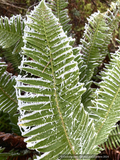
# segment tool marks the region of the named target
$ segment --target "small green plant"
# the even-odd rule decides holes
[[[0,63],[0,95],[1,99],[0,110],[9,114],[11,122],[15,124],[11,128],[17,131],[25,137],[27,137],[25,140],[28,148],[37,150],[38,152],[43,153],[41,156],[37,156],[37,159],[44,159],[55,160],[65,158],[71,154],[72,159],[84,159],[82,155],[86,154],[97,155],[104,148],[106,144],[108,148],[112,146],[116,147],[119,140],[119,126],[115,126],[116,122],[118,122],[120,118],[119,114],[120,108],[119,102],[120,96],[120,49],[117,50],[115,54],[111,54],[111,61],[101,73],[100,78],[103,80],[97,84],[99,88],[93,89],[91,88],[92,78],[95,68],[100,65],[105,57],[109,52],[107,47],[113,35],[114,29],[118,27],[119,22],[120,2],[112,3],[111,9],[104,13],[97,12],[91,15],[85,27],[84,37],[81,40],[81,46],[76,47],[72,47],[74,40],[67,36],[70,28],[66,16],[67,10],[65,9],[67,4],[65,0],[50,0],[46,2],[42,0],[27,17],[27,20],[24,20],[18,16],[14,18],[8,19],[2,17],[0,24],[0,43],[3,48],[11,47],[12,43],[15,46],[14,51],[17,47],[21,58],[22,55],[21,65],[19,67],[20,71],[17,77],[13,76],[6,71],[6,64],[3,62]],[[16,120],[18,117],[18,127]],[[15,93],[15,87],[16,89],[16,96]],[[81,155],[80,157],[76,155]]]

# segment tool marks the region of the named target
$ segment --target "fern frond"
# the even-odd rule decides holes
[[[39,4],[27,19],[25,33],[24,37],[26,43],[29,43],[29,48],[25,45],[23,49],[23,54],[26,55],[23,59],[20,68],[36,77],[36,78],[23,77],[19,76],[17,80],[16,90],[18,98],[19,108],[21,115],[19,119],[19,125],[24,136],[30,136],[26,140],[28,147],[36,149],[40,152],[44,152],[44,154],[38,158],[43,159],[56,160],[60,154],[73,154],[73,158],[74,159],[78,159],[74,157],[75,153],[96,153],[96,149],[93,149],[95,137],[93,122],[89,120],[89,116],[82,106],[80,106],[81,96],[85,91],[83,84],[79,83],[79,69],[76,62],[74,60],[74,56],[72,50],[72,48],[69,44],[69,39],[63,31],[61,26],[59,25],[58,20],[47,6],[43,0]],[[21,93],[23,90],[25,93],[23,96]],[[30,57],[31,60],[28,60],[27,57]]]
[[[6,156],[4,157],[3,158],[2,153],[4,150],[5,149],[0,147],[0,160],[7,160],[7,157]]]
[[[86,67],[82,72],[80,76],[80,81],[86,83],[86,86],[89,81],[90,81],[94,71],[95,67],[99,65],[108,53],[108,44],[109,44],[111,39],[112,39],[114,29],[118,27],[119,21],[120,6],[120,2],[116,3],[112,3],[111,10],[106,10],[108,11],[102,14],[98,12],[91,15],[89,19],[88,20],[88,24],[86,24],[85,29],[85,31],[82,39],[81,40],[82,45],[81,52],[83,54],[82,59],[83,57],[83,65],[87,66]]]
[[[97,89],[95,94],[97,95],[96,99],[97,100],[93,101],[95,105],[92,107],[90,107],[91,111],[99,118],[95,121],[95,125],[97,136],[97,141],[96,139],[97,144],[101,144],[105,141],[107,140],[108,136],[113,128],[115,127],[115,123],[119,120],[120,116],[119,114],[120,108],[120,104],[119,106],[120,100],[120,60],[120,50],[118,50],[112,57],[112,59],[110,63],[110,65],[106,65],[106,70],[101,73],[103,81],[100,82],[100,89]]]
[[[54,14],[59,20],[59,22],[63,27],[64,32],[67,32],[65,31],[69,32],[71,28],[71,25],[67,23],[71,22],[70,21],[70,19],[68,15],[68,11],[67,7],[68,3],[68,0],[46,0],[49,2],[48,5],[52,10]]]
[[[21,50],[20,52],[21,47],[19,45],[18,48],[19,46],[18,50],[14,49],[17,47],[16,44],[15,45],[9,48],[3,49],[2,48],[2,53],[5,58],[6,63],[7,62],[10,62],[13,68],[15,69],[13,70],[19,72],[18,66],[20,65],[22,59],[20,53],[21,55]],[[23,41],[22,43],[22,48],[23,46]]]
[[[0,130],[1,132],[12,133],[12,126],[10,124],[10,118],[8,113],[4,113],[3,111],[0,111]]]
[[[16,96],[16,94],[14,86],[16,84],[15,79],[14,77],[10,77],[12,76],[6,72],[4,72],[0,78],[0,111],[7,112],[9,114],[12,128],[13,132],[18,133],[16,134],[20,134],[20,132],[18,126],[17,127],[18,117],[17,110],[18,104]]]
[[[102,144],[102,146],[105,150],[105,148],[110,149],[116,149],[119,145],[120,147],[120,126],[119,125],[114,129],[112,130],[106,142]]]
[[[95,12],[97,13],[92,14],[88,20],[88,24],[85,25],[85,30],[84,35],[82,40],[81,38],[82,46],[81,51],[83,55],[82,57],[83,61],[83,65],[86,66],[84,70],[81,72],[80,77],[80,81],[85,83],[87,85],[91,79],[91,78],[93,75],[94,70],[96,66],[98,66],[100,58],[102,54],[103,51],[104,55],[108,53],[108,49],[107,49],[109,42],[110,44],[109,33],[109,28],[106,23],[104,17],[103,19],[103,15],[99,12]]]
[[[7,67],[7,65],[5,64],[6,63],[1,61],[2,58],[0,56],[0,78],[1,76],[5,71]]]
[[[91,84],[91,79],[93,75],[94,71],[97,66],[101,64],[107,54],[109,54],[108,47],[108,45],[112,39],[114,29],[118,27],[119,22],[119,18],[118,15],[120,12],[120,3],[113,3],[111,7],[111,11],[109,10],[106,12],[102,14],[98,12],[99,13],[96,13],[92,14],[88,20],[88,24],[86,24],[85,29],[84,35],[82,41],[81,39],[82,44],[81,53],[83,54],[82,58],[83,60],[83,64],[81,68],[80,69],[81,74],[80,75],[80,82],[84,82],[87,89],[87,90],[82,97],[82,102],[87,110],[89,109],[87,107],[91,105],[91,101],[93,96],[93,90],[90,88]]]
[[[15,16],[14,16],[9,19],[6,17],[2,18],[4,17],[1,17],[0,22],[0,45],[4,48],[8,48],[12,46],[18,42],[19,41],[21,41],[23,33],[24,27],[24,23],[21,16],[19,15]]]

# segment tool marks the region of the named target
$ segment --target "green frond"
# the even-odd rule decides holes
[[[17,125],[18,117],[17,111],[18,103],[16,96],[16,94],[14,86],[16,84],[15,79],[15,78],[11,76],[11,75],[6,72],[5,72],[1,75],[0,80],[0,111],[7,112],[9,114],[12,128],[12,131],[15,133],[21,134],[20,133],[19,129]]]
[[[16,95],[14,87],[15,83],[15,81],[14,77],[10,77],[12,76],[10,75],[6,72],[0,77],[0,98],[1,96],[0,103],[0,110],[4,110],[2,111],[7,112],[10,114],[14,114],[17,109],[18,106],[17,103]]]
[[[82,57],[83,61],[83,65],[86,66],[82,71],[80,75],[80,82],[84,82],[87,85],[91,79],[91,78],[93,75],[94,70],[96,66],[98,66],[100,58],[102,54],[103,53],[107,55],[108,53],[108,49],[107,49],[109,42],[110,44],[109,33],[109,28],[107,25],[105,20],[103,16],[100,12],[95,12],[97,13],[92,14],[88,20],[88,24],[85,25],[85,30],[84,34],[83,39],[81,39],[82,46],[81,51],[81,52],[83,55]],[[80,70],[81,72],[81,69]]]
[[[9,114],[5,112],[5,113],[2,111],[0,111],[0,130],[1,132],[12,133],[12,126],[10,124],[10,119]]]
[[[3,63],[1,60],[1,56],[0,58],[0,76],[4,73],[7,67],[7,66],[4,61]]]
[[[115,124],[119,119],[120,115],[119,116],[120,106],[120,68],[120,50],[119,50],[114,54],[113,55],[111,61],[109,65],[106,65],[106,69],[101,74],[103,81],[100,82],[100,89],[97,89],[95,94],[97,96],[95,101],[93,101],[94,105],[93,107],[90,107],[91,110],[97,118],[98,117],[95,121],[95,125],[97,136],[97,138],[96,143],[100,145],[101,144],[105,141],[107,140],[108,136],[113,128],[114,128]]]
[[[63,27],[64,32],[67,32],[65,31],[69,32],[71,28],[71,25],[67,23],[71,22],[70,21],[70,19],[68,15],[68,9],[67,8],[68,4],[68,0],[46,0],[49,2],[48,5],[52,10],[54,14],[59,20],[60,25],[64,26]]]
[[[8,48],[12,46],[17,43],[17,42],[22,40],[22,38],[24,27],[24,23],[21,16],[19,15],[15,16],[14,16],[9,19],[6,17],[1,17],[0,22],[0,45],[4,48]]]
[[[2,153],[4,150],[5,149],[0,147],[0,160],[7,160],[7,157],[6,156],[4,157],[3,158]]]
[[[102,14],[98,12],[99,13],[96,13],[92,14],[88,20],[88,24],[86,24],[85,29],[84,35],[82,40],[81,41],[82,44],[81,49],[83,64],[80,68],[80,82],[84,82],[87,89],[87,91],[83,94],[82,98],[82,102],[84,105],[86,110],[88,110],[88,108],[87,107],[91,105],[91,100],[93,100],[93,90],[90,88],[91,84],[91,79],[93,75],[94,71],[97,66],[101,64],[107,54],[109,54],[108,47],[108,45],[112,39],[114,29],[118,27],[119,21],[118,13],[120,12],[120,4],[118,3],[113,3],[111,7],[111,11],[109,10],[106,12]]]
[[[18,71],[18,67],[20,64],[21,58],[19,53],[21,52],[21,46],[22,48],[24,44],[23,41],[23,37],[22,39],[24,28],[24,23],[22,17],[19,15],[15,16],[13,16],[9,19],[6,17],[1,17],[0,22],[0,46],[4,49],[3,51],[4,57],[5,55],[6,60],[10,62],[16,71]]]
[[[16,45],[15,43],[15,45],[9,48],[3,49],[2,50],[2,54],[4,55],[6,62],[10,62],[13,68],[14,68],[14,73],[15,71],[19,72],[18,66],[20,65],[22,59],[20,53],[21,55],[21,50],[20,52],[21,46],[17,46],[19,47],[18,50],[15,49]],[[22,43],[22,48],[23,46],[23,41]]]
[[[25,77],[19,76],[17,77],[16,91],[18,99],[19,109],[21,115],[19,119],[19,125],[23,135],[28,137],[26,141],[29,148],[37,149],[40,152],[44,152],[44,154],[38,158],[43,159],[56,160],[60,154],[72,154],[74,159],[78,159],[74,156],[75,154],[92,153],[98,152],[93,148],[95,139],[95,135],[93,122],[89,118],[89,116],[82,106],[80,106],[81,96],[85,91],[83,84],[79,83],[79,69],[77,64],[74,60],[74,56],[72,50],[72,48],[69,44],[69,40],[58,22],[58,19],[53,15],[51,11],[42,0],[39,4],[27,19],[24,38],[25,44],[23,48],[23,55],[23,59],[21,63],[20,69],[32,74],[34,78],[30,78],[26,75]],[[29,43],[29,48],[25,46]],[[26,92],[24,95],[22,91]],[[30,59],[26,58],[30,56]]]
[[[114,129],[112,130],[106,142],[103,143],[102,146],[105,150],[105,148],[111,149],[115,149],[120,146],[120,126],[119,125]]]

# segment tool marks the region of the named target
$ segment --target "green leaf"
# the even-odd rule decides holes
[[[119,147],[120,141],[120,127],[118,124],[117,127],[110,132],[112,133],[110,133],[108,138],[106,142],[105,142],[101,145],[105,150],[105,148],[112,149]]]
[[[56,160],[60,154],[72,154],[75,160],[75,154],[94,153],[98,153],[96,149],[93,149],[95,138],[94,126],[92,120],[89,119],[89,115],[84,110],[83,106],[80,106],[82,94],[85,92],[85,88],[83,88],[83,84],[79,83],[79,69],[74,59],[72,48],[69,44],[69,39],[63,31],[58,21],[51,11],[47,6],[43,0],[40,3],[30,15],[27,19],[26,24],[24,39],[25,39],[25,44],[23,48],[23,59],[21,63],[20,69],[32,74],[34,78],[30,78],[26,75],[26,77],[18,76],[17,80],[16,89],[17,94],[20,113],[19,125],[24,136],[29,136],[26,140],[28,147],[31,148],[36,149],[40,152],[44,152],[44,154],[39,158],[44,159]],[[29,48],[25,46],[29,43]],[[22,94],[22,91],[25,91],[25,94]]]
[[[0,22],[0,45],[4,48],[8,48],[12,46],[17,43],[17,42],[22,40],[22,37],[24,28],[24,24],[22,20],[22,17],[19,15],[15,16],[14,16],[9,19],[6,16],[5,18],[1,17]]]
[[[91,110],[98,118],[99,119],[95,121],[95,125],[97,136],[96,144],[102,144],[108,137],[108,136],[114,127],[115,123],[119,120],[119,115],[120,107],[119,102],[120,104],[120,50],[118,50],[112,57],[112,59],[109,65],[106,66],[106,70],[101,73],[103,81],[100,82],[100,89],[97,90],[96,93],[97,96],[95,101],[92,102],[94,102],[94,106],[89,108],[91,109]]]
[[[1,60],[1,56],[0,58],[0,76],[4,73],[7,67],[7,66],[4,61],[3,63]]]
[[[9,73],[5,72],[1,75],[0,80],[0,98],[1,96],[0,101],[0,111],[2,111],[9,114],[12,128],[12,131],[15,133],[20,134],[20,133],[19,129],[17,125],[18,119],[17,120],[18,116],[17,110],[18,106],[18,102],[16,96],[16,94],[14,86],[16,84],[15,81],[15,77],[10,75]]]
[[[51,0],[48,0],[49,4],[48,2],[48,5],[52,10],[54,14],[59,20],[60,25],[64,27],[63,28],[64,32],[70,32],[71,28],[71,25],[67,23],[71,22],[70,21],[70,19],[68,15],[68,9],[67,8],[68,4],[68,0],[53,0],[55,1]]]

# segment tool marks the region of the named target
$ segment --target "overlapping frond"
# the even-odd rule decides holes
[[[1,60],[1,56],[0,58],[0,76],[3,74],[7,67],[7,66],[4,61],[3,63]]]
[[[23,42],[23,38],[22,38],[24,30],[24,22],[21,16],[19,15],[15,16],[13,16],[9,19],[6,17],[1,17],[0,22],[0,46],[4,49],[3,52],[4,55],[7,61],[11,62],[13,67],[14,67],[14,69],[18,71],[18,67],[20,64],[21,58],[19,53],[21,52],[21,46],[22,48],[24,44]]]
[[[7,160],[7,157],[2,155],[4,154],[1,152],[3,152],[5,148],[1,148],[0,146],[0,160]]]
[[[65,31],[69,32],[71,28],[71,25],[67,23],[71,22],[70,21],[70,19],[68,15],[68,11],[67,7],[68,3],[68,0],[46,0],[49,2],[48,5],[52,10],[54,14],[59,20],[59,22],[63,27],[64,32],[67,32]]]
[[[107,47],[109,43],[108,38],[109,28],[106,23],[104,17],[103,19],[103,15],[99,12],[95,12],[97,13],[92,14],[88,20],[88,24],[85,25],[85,30],[84,35],[82,40],[81,38],[82,47],[81,51],[83,55],[82,57],[83,59],[83,65],[86,66],[84,70],[81,72],[80,76],[80,80],[81,82],[85,82],[87,86],[93,74],[95,67],[99,64],[99,60],[103,51],[107,54],[108,52]]]
[[[83,64],[80,69],[81,74],[80,75],[80,82],[84,82],[87,89],[86,93],[82,96],[82,102],[86,108],[91,105],[91,101],[93,96],[92,93],[92,91],[90,87],[91,83],[91,81],[90,81],[93,75],[94,71],[94,70],[97,66],[101,64],[107,54],[109,54],[108,47],[108,45],[112,39],[114,29],[117,29],[119,22],[120,5],[119,1],[118,3],[112,3],[111,8],[111,10],[107,10],[107,12],[103,13],[96,13],[92,14],[88,20],[88,24],[86,24],[85,29],[84,35],[82,40],[81,41],[82,45],[81,52],[83,54],[82,58],[83,60]]]
[[[21,41],[23,33],[24,27],[24,23],[21,16],[19,15],[15,16],[13,16],[9,19],[6,17],[1,17],[0,22],[0,45],[4,48],[8,48],[12,46],[18,42]]]
[[[120,6],[120,2],[119,1],[116,3],[112,3],[111,8],[111,10],[107,10],[107,12],[103,13],[97,12],[91,15],[89,19],[88,20],[88,24],[85,25],[85,31],[82,39],[81,40],[82,45],[81,52],[83,54],[82,59],[83,57],[83,65],[87,67],[82,71],[82,72],[80,76],[80,81],[86,83],[86,86],[92,78],[95,67],[99,64],[103,62],[102,61],[108,53],[108,44],[109,44],[111,39],[112,39],[113,30],[118,27],[119,21]]]
[[[112,133],[110,133],[108,138],[107,141],[102,144],[102,146],[105,150],[105,148],[113,150],[111,149],[115,149],[120,146],[120,127],[118,124],[117,127],[110,132]]]
[[[113,128],[115,127],[115,123],[120,119],[120,113],[119,115],[120,109],[120,69],[120,50],[118,50],[114,55],[113,53],[112,59],[109,65],[106,65],[106,70],[101,73],[103,81],[99,82],[100,88],[99,90],[98,88],[95,94],[97,95],[95,102],[94,100],[94,106],[89,108],[92,110],[91,111],[96,115],[95,124],[95,125],[97,136],[96,144],[101,144],[105,141],[107,140],[108,136]]]
[[[18,108],[17,102],[16,95],[14,87],[15,83],[15,78],[11,77],[12,76],[7,73],[8,72],[3,72],[5,73],[0,77],[0,98],[1,96],[0,101],[0,110],[3,110],[5,112],[9,112],[7,113],[14,114],[16,109],[17,112],[17,106]]]
[[[13,132],[19,134],[20,134],[20,131],[17,125],[18,120],[18,116],[17,112],[18,104],[15,90],[14,85],[16,84],[15,80],[16,79],[9,74],[10,73],[4,72],[5,73],[1,72],[3,73],[0,77],[0,111],[7,112],[9,115],[11,123],[12,129]],[[0,67],[1,69],[1,64]],[[3,65],[2,67],[4,67]]]
[[[17,79],[17,86],[16,84],[20,115],[19,124],[24,136],[30,136],[26,140],[28,147],[36,149],[41,152],[45,153],[39,158],[42,159],[56,160],[60,154],[73,154],[73,158],[74,159],[78,159],[74,156],[77,152],[79,154],[96,152],[93,148],[94,145],[95,135],[93,123],[89,118],[88,114],[84,111],[84,107],[80,106],[81,96],[85,91],[83,84],[79,83],[79,69],[76,62],[74,60],[74,56],[72,51],[72,47],[69,45],[69,39],[63,31],[62,28],[58,22],[58,19],[53,15],[51,11],[46,5],[44,1],[41,1],[39,5],[35,9],[27,19],[24,38],[25,38],[25,45],[23,48],[23,55],[27,55],[23,58],[20,68],[25,71],[32,74],[34,78],[24,77],[19,76]],[[26,47],[26,43],[29,43],[29,47],[30,48]],[[22,91],[26,92],[24,95]],[[26,58],[30,56],[30,59]]]

